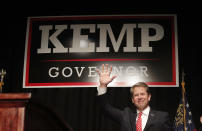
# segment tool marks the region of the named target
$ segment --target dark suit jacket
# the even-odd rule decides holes
[[[118,109],[109,104],[106,93],[97,97],[100,105],[101,105],[103,111],[108,115],[114,120],[117,122],[118,122],[121,127],[121,131],[136,131],[136,115],[137,115],[136,111],[135,111],[128,107],[123,110]],[[149,115],[144,131],[172,131],[172,127],[170,122],[168,113],[166,112],[159,111],[153,110],[151,108]]]
[[[202,131],[202,125],[201,123],[199,130],[197,131]]]

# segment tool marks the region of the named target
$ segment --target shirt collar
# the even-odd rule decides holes
[[[144,115],[148,116],[149,115],[150,107],[151,106],[148,106],[142,111]],[[139,114],[139,112],[141,111],[137,110],[137,114]]]

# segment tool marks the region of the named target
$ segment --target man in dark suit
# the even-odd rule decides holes
[[[149,102],[151,98],[151,94],[149,90],[149,88],[146,83],[142,82],[139,82],[133,86],[132,86],[130,90],[132,103],[135,105],[137,110],[135,111],[128,107],[123,110],[120,110],[114,107],[110,104],[109,103],[106,95],[107,89],[107,85],[111,82],[112,82],[115,77],[116,79],[116,76],[114,76],[110,77],[111,71],[112,71],[112,67],[109,68],[107,64],[106,65],[102,65],[102,69],[97,71],[99,75],[99,80],[100,84],[98,88],[98,102],[99,100],[101,106],[107,115],[108,114],[113,119],[118,122],[121,127],[121,131],[172,131],[171,124],[169,120],[169,116],[167,112],[157,111],[150,108],[149,103]]]

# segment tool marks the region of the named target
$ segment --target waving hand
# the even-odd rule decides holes
[[[97,71],[99,75],[100,88],[106,88],[109,83],[113,81],[114,77],[115,78],[117,77],[115,76],[110,77],[110,75],[112,71],[112,66],[108,67],[110,66],[108,64],[104,65],[103,63],[101,71],[99,70],[97,70]]]

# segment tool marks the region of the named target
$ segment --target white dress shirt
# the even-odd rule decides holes
[[[150,110],[150,107],[149,106],[145,108],[142,112],[142,117],[141,115],[142,121],[142,129],[143,131],[145,127],[147,122]],[[140,111],[138,110],[137,109],[137,113],[136,122]]]
[[[100,88],[98,85],[97,90],[98,92],[98,96],[106,93],[107,92],[107,88]]]

